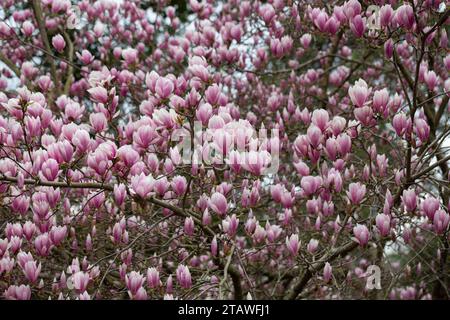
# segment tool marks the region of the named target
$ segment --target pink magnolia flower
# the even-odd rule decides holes
[[[154,188],[154,180],[151,174],[147,176],[143,173],[141,173],[141,174],[137,176],[133,176],[131,179],[131,184],[134,191],[142,198],[146,198]]]
[[[155,91],[158,96],[162,99],[165,99],[169,97],[172,93],[174,89],[174,86],[172,81],[163,77],[160,77],[156,82],[155,87]]]
[[[307,246],[307,251],[312,254],[315,253],[318,247],[319,243],[319,241],[315,239],[310,239],[310,240]]]
[[[53,226],[49,233],[50,239],[53,245],[58,246],[63,241],[66,236],[67,232],[67,227],[65,226]]]
[[[301,185],[302,189],[306,196],[309,196],[317,192],[320,187],[322,183],[322,177],[306,176],[301,179]]]
[[[443,210],[437,210],[434,216],[433,221],[433,225],[434,229],[437,234],[443,234],[448,228],[450,221],[450,215],[446,212]]]
[[[181,287],[187,289],[189,289],[192,285],[192,281],[190,272],[188,267],[182,264],[181,264],[177,267],[176,272],[177,280]]]
[[[298,253],[300,246],[300,244],[298,234],[293,234],[289,237],[286,237],[286,244],[287,248],[291,254],[291,255],[296,256]]]
[[[404,4],[397,8],[395,12],[395,19],[398,24],[403,27],[407,29],[411,29],[415,22],[414,14],[413,9],[410,4]]]
[[[88,90],[93,100],[100,103],[106,104],[108,100],[108,93],[106,89],[102,87],[98,86]]]
[[[213,241],[212,239],[210,248],[211,252],[212,257],[213,256],[217,256],[218,250],[218,244],[216,236],[214,236]]]
[[[380,18],[380,23],[381,27],[385,27],[389,26],[394,15],[394,12],[390,4],[386,4],[381,7],[379,11]]]
[[[160,286],[160,278],[159,273],[156,268],[152,267],[147,269],[147,283],[150,288],[156,288]]]
[[[364,34],[366,26],[365,23],[365,18],[363,18],[359,15],[357,15],[353,17],[350,22],[350,27],[357,38],[362,37]]]
[[[31,290],[29,285],[22,285],[18,286],[14,285],[12,285],[8,287],[8,288],[4,293],[5,298],[9,300],[30,300],[31,296]]]
[[[419,139],[422,143],[428,140],[429,135],[430,133],[430,127],[427,122],[423,119],[419,118],[416,118],[414,122],[414,130]]]
[[[364,197],[366,193],[366,186],[361,184],[359,182],[357,183],[351,183],[349,186],[349,191],[347,191],[347,196],[351,203],[355,205],[357,205],[361,202]]]
[[[100,112],[98,113],[92,113],[89,118],[90,118],[90,123],[93,129],[97,132],[103,132],[107,127],[107,120],[104,114]]]
[[[81,293],[85,292],[89,283],[90,279],[89,274],[82,271],[77,271],[79,272],[74,273],[72,277],[72,280],[73,286],[77,292]]]
[[[397,134],[397,135],[402,136],[408,131],[411,125],[411,120],[403,113],[399,113],[395,115],[393,119],[392,124]]]
[[[210,198],[208,203],[210,208],[219,215],[225,215],[228,209],[228,204],[226,199],[224,195],[218,192],[215,192]]]
[[[328,125],[329,119],[329,115],[327,111],[323,109],[317,109],[313,111],[311,119],[312,123],[316,126],[323,132],[324,132]]]
[[[324,267],[323,274],[323,280],[326,284],[327,283],[331,280],[332,276],[332,267],[329,262],[326,262]]]
[[[349,88],[348,92],[351,100],[353,104],[357,107],[363,107],[363,106],[367,100],[367,99],[371,92],[371,88],[369,88],[367,84],[363,79],[358,79],[360,80],[356,81],[354,85]]]
[[[185,177],[181,176],[175,176],[172,180],[171,184],[172,188],[177,195],[179,196],[183,195],[186,191],[187,187],[187,181]]]
[[[121,183],[122,184],[114,185],[114,198],[117,205],[120,206],[123,204],[126,197],[126,187],[125,185]]]
[[[385,214],[378,214],[376,218],[376,225],[381,235],[385,237],[385,236],[389,235],[390,231],[390,216],[389,216]]]
[[[402,195],[401,197],[403,204],[405,208],[408,212],[412,212],[416,209],[417,205],[417,198],[416,193],[414,190],[408,189],[409,190],[404,190]]]
[[[440,205],[439,200],[433,197],[427,197],[426,199],[422,201],[421,206],[422,211],[423,211],[430,220],[433,221],[435,213],[439,209]]]
[[[194,219],[193,221],[192,217],[188,217],[185,219],[184,226],[184,233],[189,236],[192,236],[194,232]]]
[[[138,272],[132,271],[132,272],[126,275],[125,277],[125,281],[126,285],[132,296],[136,295],[138,291],[142,286],[144,282],[144,276],[143,276]]]
[[[52,44],[55,49],[59,52],[63,52],[64,49],[66,45],[65,41],[62,35],[61,34],[57,34],[57,35],[52,37]]]
[[[358,224],[353,228],[353,232],[357,241],[360,245],[360,246],[364,246],[367,244],[370,237],[370,234],[368,228],[364,225]]]
[[[228,236],[232,237],[236,234],[238,227],[239,223],[239,219],[238,218],[237,219],[235,214],[234,213],[231,217],[227,216],[226,219],[222,221],[222,227],[224,232],[228,234]]]
[[[28,261],[27,263],[26,261],[23,267],[23,271],[26,277],[31,283],[35,283],[37,280],[41,271],[41,264],[40,262],[38,266],[36,262],[37,261]]]

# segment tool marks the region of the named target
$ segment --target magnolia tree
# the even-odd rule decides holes
[[[64,0],[0,0],[0,294],[7,299],[372,299],[446,299],[450,297],[449,242],[450,88],[448,42],[449,10],[444,1],[291,1],[216,1]]]

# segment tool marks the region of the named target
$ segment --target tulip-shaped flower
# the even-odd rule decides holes
[[[133,176],[131,179],[131,184],[134,191],[143,199],[147,197],[153,189],[154,185],[154,180],[152,176],[151,175],[147,176],[143,173],[142,173],[138,176]]]
[[[414,120],[414,130],[417,136],[422,143],[428,140],[428,139],[430,132],[430,128],[428,124],[424,119],[418,118]]]
[[[192,281],[190,272],[188,267],[182,264],[181,264],[177,267],[176,274],[177,280],[181,287],[187,289],[189,289],[192,285]]]
[[[378,214],[376,218],[376,225],[381,235],[381,236],[385,237],[385,236],[389,235],[390,231],[390,216],[385,214]]]
[[[159,273],[156,268],[152,267],[151,267],[147,269],[147,283],[150,288],[156,288],[160,286],[160,278]]]
[[[99,87],[90,88],[92,89],[87,90],[90,94],[93,101],[98,102],[104,104],[108,101],[108,93],[106,89],[102,87],[98,86]]]
[[[185,177],[181,176],[176,176],[172,179],[171,186],[172,188],[175,193],[179,196],[183,195],[185,192],[187,188],[187,182]]]
[[[329,115],[327,111],[323,109],[317,109],[313,111],[311,119],[312,123],[316,126],[323,132],[324,132],[328,125],[329,117]]]
[[[114,195],[114,199],[117,205],[120,206],[123,204],[126,197],[126,186],[123,184],[117,184],[119,185],[114,185],[114,189],[113,191]]]
[[[22,285],[18,286],[14,285],[12,285],[8,287],[9,288],[5,291],[4,295],[7,300],[30,300],[31,296],[31,290],[29,285]]]
[[[225,197],[222,193],[216,192],[210,198],[208,203],[210,208],[219,215],[225,215],[228,209],[228,205],[227,201]]]
[[[38,278],[41,271],[41,264],[37,265],[36,261],[29,261],[25,263],[23,267],[23,271],[27,279],[32,283],[36,282]]]
[[[228,236],[232,237],[236,234],[238,227],[239,223],[239,219],[237,219],[235,214],[234,213],[231,217],[231,219],[228,215],[225,220],[222,221],[222,223],[223,231],[228,234]]]
[[[65,41],[62,35],[58,34],[55,36],[53,36],[52,40],[52,44],[55,49],[59,52],[63,52],[64,49],[66,45]]]
[[[366,193],[366,186],[361,184],[359,182],[355,183],[351,183],[349,186],[349,191],[347,191],[347,196],[351,203],[355,205],[357,205],[361,202],[364,197]]]
[[[296,256],[298,253],[300,245],[298,234],[293,234],[289,237],[286,237],[286,244],[287,248],[291,254],[291,255]]]
[[[403,136],[410,128],[411,124],[411,120],[403,113],[399,113],[395,115],[393,119],[392,124],[398,136]]]
[[[67,227],[65,226],[53,226],[49,233],[50,239],[53,245],[58,246],[63,241],[66,236],[67,232]]]
[[[364,246],[367,244],[370,237],[370,234],[368,228],[364,225],[358,224],[353,228],[353,232],[357,241],[360,245],[360,246]]]
[[[130,145],[124,145],[117,150],[117,155],[123,162],[127,167],[132,167],[139,159],[139,153]]]
[[[402,6],[398,7],[396,11],[395,12],[395,17],[396,21],[398,24],[406,29],[411,29],[413,26],[415,22],[414,11],[410,4],[403,4]]]
[[[137,291],[141,288],[144,282],[144,276],[143,276],[138,272],[132,271],[132,272],[126,275],[125,277],[125,281],[126,285],[132,296],[136,295]]]
[[[81,293],[85,292],[87,288],[90,278],[89,274],[82,271],[77,271],[72,277],[72,281],[74,289],[78,292]]]
[[[194,232],[194,222],[192,218],[193,217],[188,217],[185,219],[184,226],[184,233],[188,236],[192,236]]]
[[[354,105],[358,107],[363,107],[367,99],[371,92],[371,90],[363,79],[358,79],[360,80],[356,81],[354,85],[349,88],[348,92],[351,100]]]
[[[102,112],[97,112],[99,113],[91,113],[89,117],[90,123],[95,132],[99,133],[103,131],[107,128],[107,120],[105,116]]]
[[[416,209],[417,205],[417,198],[416,194],[414,190],[408,189],[410,190],[404,190],[401,198],[406,211],[411,212],[412,212]]]
[[[434,216],[433,223],[433,225],[434,229],[437,234],[443,234],[447,229],[449,225],[450,219],[450,215],[443,210],[437,210]]]
[[[331,280],[332,274],[332,265],[331,267],[330,263],[326,262],[324,267],[323,274],[323,280],[326,284],[327,283]]]
[[[439,205],[439,200],[433,197],[427,197],[421,204],[421,208],[422,210],[431,221],[433,221],[435,213],[439,209],[440,203]]]
[[[148,298],[147,292],[144,287],[140,287],[137,291],[135,295],[132,296],[132,299],[135,300],[147,300]]]
[[[322,183],[322,177],[306,176],[302,178],[300,183],[304,193],[307,197],[317,192],[320,187]]]
[[[162,99],[166,99],[167,98],[172,94],[174,87],[173,82],[170,80],[163,77],[161,77],[156,81],[155,90],[156,94]]]
[[[218,244],[216,236],[215,235],[212,241],[211,240],[211,245],[210,247],[211,251],[211,255],[213,256],[217,256],[218,250]]]
[[[55,181],[58,176],[59,171],[59,167],[58,162],[54,159],[50,158],[43,163],[41,169],[42,174],[47,181]]]
[[[315,253],[318,247],[319,243],[319,241],[315,239],[310,239],[310,241],[307,246],[307,251],[312,254]]]

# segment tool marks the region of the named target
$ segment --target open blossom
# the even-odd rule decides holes
[[[82,271],[77,271],[72,277],[73,286],[78,292],[82,293],[86,291],[89,281],[90,281],[89,274],[86,273]]]
[[[227,211],[228,210],[228,206],[227,201],[224,195],[218,192],[215,192],[211,197],[209,201],[210,208],[215,212],[220,215],[224,215]]]
[[[314,194],[320,187],[322,183],[322,179],[321,177],[307,176],[302,178],[301,183],[302,188],[304,192],[307,196]]]
[[[25,263],[23,267],[23,271],[27,279],[32,283],[36,282],[38,278],[41,271],[41,266],[40,262],[38,265],[36,261],[29,261]]]
[[[92,99],[97,102],[99,102],[104,104],[107,102],[108,98],[108,93],[106,89],[102,87],[98,86],[100,87],[95,87],[88,90],[88,91],[91,95]]]
[[[131,179],[131,184],[134,191],[142,198],[146,198],[150,193],[153,189],[154,185],[154,180],[152,176],[151,175],[147,176],[143,173],[141,173],[141,174],[137,176],[133,176]]]
[[[363,79],[359,79],[359,80],[355,82],[355,84],[348,89],[348,92],[351,100],[354,105],[358,107],[363,107],[363,106],[367,100],[367,99],[371,92],[371,90]]]
[[[143,277],[140,273],[133,271],[125,276],[125,281],[128,289],[133,296],[137,294],[138,291],[142,286],[144,282],[144,275]]]
[[[172,81],[163,77],[160,77],[156,82],[155,87],[155,91],[158,96],[163,99],[164,99],[168,98],[173,91],[174,87]]]
[[[364,197],[366,193],[366,186],[359,183],[359,182],[357,183],[351,183],[349,186],[349,191],[347,191],[347,195],[351,203],[356,205],[360,203]]]
[[[229,215],[226,219],[225,218],[222,222],[222,227],[224,232],[228,234],[228,236],[232,237],[236,234],[239,223],[239,219],[238,218],[237,219],[235,214],[233,214],[230,219]]]

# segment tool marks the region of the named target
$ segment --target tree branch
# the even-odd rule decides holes
[[[316,262],[312,264],[309,268],[307,268],[301,277],[294,286],[292,290],[287,294],[286,299],[291,300],[295,300],[302,291],[314,274],[323,268],[326,262],[329,262],[340,256],[348,253],[355,249],[358,245],[357,241],[352,241],[338,248],[332,250],[329,254],[325,255]]]

